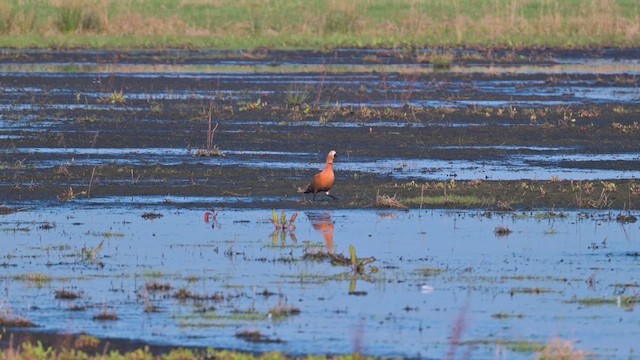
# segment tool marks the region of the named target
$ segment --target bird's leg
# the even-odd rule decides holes
[[[312,201],[315,201],[316,192],[314,192],[313,195]]]

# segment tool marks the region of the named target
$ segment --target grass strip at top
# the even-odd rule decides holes
[[[631,47],[640,45],[640,29],[636,25],[640,20],[640,3],[634,0],[608,0],[574,1],[552,0],[489,0],[485,1],[463,0],[450,1],[432,0],[399,1],[389,0],[357,0],[346,2],[335,0],[304,1],[300,0],[262,2],[225,0],[198,1],[194,0],[177,1],[143,0],[129,3],[118,0],[101,0],[23,1],[11,0],[0,3],[0,47],[159,48],[171,47],[188,48],[249,49],[264,47],[275,49],[299,48],[314,49],[345,47],[386,47],[483,46],[516,47],[545,46],[571,47],[618,46]]]

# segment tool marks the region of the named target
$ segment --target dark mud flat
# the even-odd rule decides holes
[[[43,333],[81,333],[157,345],[229,348],[253,352],[282,351],[292,355],[360,352],[378,356],[442,358],[453,349],[480,357],[528,358],[558,337],[585,353],[620,358],[637,352],[637,278],[636,210],[640,204],[640,103],[638,50],[563,51],[542,49],[528,52],[459,50],[444,64],[426,49],[427,58],[392,50],[341,50],[329,52],[169,52],[0,51],[0,181],[2,248],[1,260],[8,313],[34,322]],[[335,201],[320,195],[317,202],[296,192],[322,167],[328,150],[337,150]],[[377,258],[363,273],[330,262],[321,252],[348,255],[352,244],[361,258]],[[217,126],[213,139],[220,156],[197,156],[207,143],[208,115]],[[271,209],[299,214],[295,226],[273,227]],[[414,208],[408,211],[374,211],[385,206]],[[62,290],[78,295],[74,300],[56,298]]]
[[[640,176],[638,62],[635,50],[486,52],[458,51],[446,69],[437,69],[433,63],[395,51],[273,52],[88,52],[4,51],[0,59],[0,162],[3,168],[0,190],[4,202],[58,202],[58,198],[86,201],[134,196],[143,204],[146,197],[178,196],[183,203],[214,203],[255,207],[316,207],[357,208],[371,205],[380,193],[406,198],[444,195],[439,182],[459,181],[447,194],[477,195],[488,208],[506,200],[514,207],[580,207],[572,181],[594,182],[579,196],[600,196],[600,181],[621,182],[608,207],[633,209],[637,204],[635,180]],[[336,192],[342,201],[309,203],[295,191],[321,168],[326,153],[333,148],[338,152]],[[212,121],[219,124],[213,140],[225,157],[196,157],[194,152],[206,146],[208,110],[213,103]],[[564,182],[563,191],[520,199],[522,181],[529,181],[538,188],[551,180]],[[481,180],[485,186],[464,187],[465,182]]]

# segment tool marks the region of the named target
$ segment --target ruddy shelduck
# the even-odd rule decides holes
[[[313,193],[313,200],[315,200],[315,197],[318,192],[325,192],[327,196],[337,200],[337,197],[330,195],[329,191],[334,183],[335,177],[333,169],[333,163],[336,156],[336,150],[331,150],[328,154],[326,161],[325,168],[320,173],[316,174],[311,182],[306,189],[302,188],[300,190],[305,193]]]

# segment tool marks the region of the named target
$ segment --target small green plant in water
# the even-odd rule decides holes
[[[114,91],[110,96],[101,98],[97,101],[100,103],[107,104],[121,105],[125,104],[126,100],[126,98],[122,90],[118,91]]]
[[[294,212],[287,221],[287,216],[284,210],[279,217],[275,209],[272,209],[272,216],[271,221],[274,226],[274,230],[272,234],[272,243],[273,245],[277,244],[279,238],[280,238],[281,244],[285,245],[287,234],[295,244],[297,240],[294,232],[296,228],[295,223],[297,216],[297,212]]]

